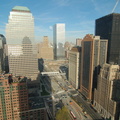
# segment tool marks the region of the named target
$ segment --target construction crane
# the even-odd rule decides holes
[[[112,10],[112,14],[113,13],[118,4],[120,0],[117,0],[115,5]]]

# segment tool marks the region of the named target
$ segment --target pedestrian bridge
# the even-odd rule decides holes
[[[66,73],[54,72],[41,72],[41,75],[44,76],[53,76],[62,75],[66,75]]]

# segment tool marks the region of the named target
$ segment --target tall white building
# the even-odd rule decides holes
[[[15,6],[10,13],[7,25],[6,26],[6,36],[7,44],[22,44],[23,38],[25,37],[29,37],[30,40],[33,44],[34,42],[34,19],[31,12],[30,11],[27,7],[17,6]]]
[[[64,45],[65,43],[65,24],[61,23],[57,24],[56,23],[53,27],[53,40],[54,54],[54,58],[57,59],[65,57]]]
[[[74,88],[77,89],[79,88],[79,84],[80,74],[80,62],[81,56],[80,58],[81,54],[81,48],[79,47],[73,47],[69,52],[69,75],[68,73],[69,76],[68,77],[69,81]]]
[[[17,6],[15,6],[10,13],[10,14],[9,18],[8,23],[6,26],[6,32],[7,50],[8,60],[9,68],[9,72],[13,74],[13,75],[24,76],[31,78],[33,80],[35,80],[37,76],[38,72],[38,68],[37,51],[37,44],[35,47],[34,40],[34,19],[31,12],[30,11],[27,7]]]

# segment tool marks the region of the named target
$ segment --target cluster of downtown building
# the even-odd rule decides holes
[[[120,62],[120,14],[114,13],[112,13],[96,20],[95,25],[95,36],[88,34],[82,39],[76,39],[76,45],[80,45],[79,46],[73,47],[69,53],[68,60],[69,58],[69,80],[75,89],[77,89],[91,102],[93,106],[102,117],[106,119],[119,120],[120,118],[120,66],[119,68]]]
[[[48,40],[48,36],[44,36],[43,38],[43,42],[37,44],[35,43],[34,26],[34,18],[30,10],[26,7],[18,6],[14,6],[16,7],[13,7],[8,19],[8,23],[6,25],[6,37],[1,34],[0,35],[0,73],[1,71],[0,78],[0,119],[3,120],[9,120],[7,119],[14,120],[29,120],[33,119],[40,120],[46,120],[48,119],[47,115],[47,111],[45,107],[45,104],[43,98],[39,99],[39,97],[41,93],[41,87],[39,75],[41,69],[41,65],[40,60],[43,59],[51,60],[58,59],[63,59],[65,56],[63,47],[65,39],[65,24],[58,24],[54,25],[54,41],[52,45]],[[60,39],[62,35],[62,41],[61,43]]]
[[[108,15],[96,20],[95,36],[88,33],[83,39],[76,39],[76,46],[71,45],[69,42],[65,42],[65,24],[55,24],[53,27],[53,45],[49,43],[47,35],[44,37],[43,42],[36,45],[34,37],[34,19],[29,9],[26,7],[15,6],[12,10],[9,17],[8,23],[6,26],[6,38],[2,35],[0,35],[0,57],[1,55],[0,64],[1,73],[0,78],[0,87],[1,91],[0,95],[1,99],[0,104],[2,106],[0,109],[0,118],[5,120],[10,119],[28,119],[32,118],[41,119],[46,119],[45,116],[46,114],[45,109],[39,107],[34,110],[29,105],[27,96],[28,92],[26,82],[28,78],[31,83],[37,79],[39,71],[38,68],[38,59],[42,59],[41,58],[50,60],[57,59],[55,60],[67,58],[68,59],[69,65],[69,70],[68,79],[71,84],[74,88],[79,90],[89,101],[91,101],[94,107],[102,117],[106,118],[110,118],[113,120],[118,120],[120,112],[120,70],[119,66],[120,62],[120,14],[115,14],[115,13]],[[3,104],[7,102],[9,104]]]
[[[40,89],[40,82],[38,78],[39,72],[38,66],[37,45],[35,44],[34,33],[34,19],[31,12],[30,11],[27,7],[15,6],[10,13],[7,25],[6,26],[6,36],[0,35],[0,68],[1,72],[0,77],[0,119],[3,120],[25,120],[29,119],[46,120],[47,118],[47,114],[45,106],[43,99],[39,99]]]

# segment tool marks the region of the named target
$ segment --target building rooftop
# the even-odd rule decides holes
[[[109,14],[108,14],[97,19],[96,20],[102,19],[107,17],[114,16],[120,16],[120,13],[111,13]],[[111,20],[112,20],[112,19],[111,18]]]
[[[44,108],[45,106],[43,98],[37,97],[36,97],[29,98],[29,102],[28,100],[29,104],[30,110],[33,109],[35,109]]]
[[[12,8],[12,11],[23,11],[30,12],[30,11],[27,7],[21,6],[16,6]]]
[[[82,47],[76,46],[74,46],[70,51],[76,52],[80,52],[81,48]]]
[[[7,79],[9,84],[16,83],[26,83],[27,79],[27,77],[21,76],[13,76],[13,75],[9,73],[7,74],[0,74],[0,82],[2,79],[2,81]]]

